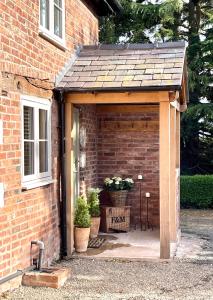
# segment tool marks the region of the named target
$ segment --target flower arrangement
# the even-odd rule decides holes
[[[111,178],[105,178],[104,183],[105,188],[109,191],[116,191],[125,190],[129,190],[133,187],[134,183],[133,179],[131,178],[127,178],[123,179],[120,177],[113,177]]]

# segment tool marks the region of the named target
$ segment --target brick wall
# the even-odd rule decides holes
[[[149,201],[150,213],[150,217],[154,225],[159,225],[159,114],[158,107],[139,106],[121,110],[121,112],[114,106],[111,110],[107,109],[98,110],[98,182],[101,186],[105,177],[120,176],[133,178],[135,185],[133,189],[128,195],[128,204],[132,206],[131,213],[131,220],[132,224],[139,223],[139,210],[140,206],[139,197],[139,185],[137,179],[138,174],[143,174],[142,188],[143,204],[145,200],[145,193],[150,191],[151,197]],[[145,216],[145,209],[143,209],[143,216]]]
[[[3,145],[0,145],[0,182],[4,183],[5,195],[4,193],[5,206],[0,209],[0,277],[13,273],[18,269],[23,269],[31,264],[30,241],[34,239],[42,239],[45,243],[45,264],[50,263],[53,259],[57,259],[59,255],[59,188],[58,183],[59,175],[58,128],[57,107],[56,102],[52,99],[52,175],[55,182],[51,185],[34,189],[27,191],[23,191],[21,185],[21,174],[20,170],[21,160],[21,127],[20,94],[26,94],[51,99],[54,85],[55,77],[61,70],[70,57],[77,45],[97,43],[98,37],[98,22],[95,16],[84,6],[80,0],[66,1],[66,50],[62,50],[38,35],[39,23],[39,1],[28,1],[24,0],[14,1],[7,0],[0,3],[0,71],[0,118],[3,122]]]
[[[0,45],[1,55],[1,66],[0,70],[10,73],[48,79],[50,81],[54,81],[55,76],[60,70],[78,45],[87,44],[93,44],[97,42],[98,38],[98,23],[97,19],[83,4],[81,0],[65,0],[66,14],[66,52],[60,49],[42,37],[38,34],[39,28],[39,0],[34,1],[18,0],[20,1],[8,0],[6,1],[1,1],[0,8],[0,19],[1,17],[0,32],[1,41]]]
[[[86,168],[80,168],[80,191],[85,194],[89,188],[93,187],[97,187],[97,124],[96,105],[79,105],[80,113],[80,135],[82,131],[86,133],[86,143],[85,148],[80,145],[80,152],[86,154]]]

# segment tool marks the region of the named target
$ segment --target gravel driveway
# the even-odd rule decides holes
[[[78,259],[67,261],[63,261],[61,265],[72,268],[73,275],[63,288],[56,290],[48,288],[36,288],[22,287],[11,293],[5,295],[6,299],[46,300],[77,299],[83,300],[90,299],[106,299],[112,300],[116,299],[175,300],[213,300],[213,261],[210,255],[213,245],[213,211],[188,211],[182,211],[182,227],[186,235],[196,235],[204,241],[203,245],[206,247],[202,253],[202,259],[189,259],[177,258],[170,262],[150,263],[152,262],[139,262],[92,260]]]

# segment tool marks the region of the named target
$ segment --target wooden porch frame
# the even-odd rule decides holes
[[[174,199],[175,187],[174,181],[176,177],[174,167],[177,163],[178,151],[177,140],[176,142],[177,136],[175,128],[175,114],[178,107],[172,108],[171,107],[170,101],[174,101],[174,98],[171,99],[171,92],[165,91],[153,92],[136,92],[114,93],[70,93],[65,95],[66,107],[66,165],[67,195],[67,227],[68,255],[70,256],[73,251],[73,234],[74,226],[73,222],[74,218],[72,192],[72,162],[73,158],[72,143],[72,124],[73,120],[72,116],[73,108],[73,104],[130,104],[159,104],[160,108],[160,153],[159,157],[160,167],[160,257],[164,259],[170,258],[170,239],[175,239],[175,232],[176,224],[171,222],[171,217],[173,220],[173,215],[172,211],[176,203]],[[172,140],[172,145],[170,150],[170,140]],[[170,203],[170,193],[172,196],[172,200]],[[170,124],[172,124],[172,127],[170,131]],[[178,96],[176,92],[174,96]],[[170,162],[170,156],[172,159]]]

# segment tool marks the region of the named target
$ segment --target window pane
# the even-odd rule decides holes
[[[62,11],[55,6],[54,7],[54,34],[60,37],[61,39],[62,37]]]
[[[61,8],[62,8],[62,0],[54,0],[54,3]]]
[[[33,126],[34,120],[33,109],[32,107],[24,106],[24,114],[23,118],[24,124],[24,139],[33,140],[34,138],[34,130]]]
[[[24,145],[24,175],[30,175],[34,174],[34,142],[26,142],[25,140]]]
[[[47,139],[47,111],[42,109],[39,109],[39,139]]]
[[[49,29],[49,0],[40,0],[40,25],[41,25],[46,28]]]
[[[39,144],[39,171],[40,173],[47,172],[48,170],[48,152],[47,154],[48,149],[48,145],[47,141],[40,141]]]

